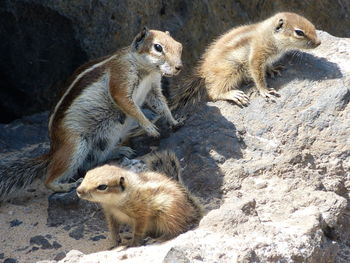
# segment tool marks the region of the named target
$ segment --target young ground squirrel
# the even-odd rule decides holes
[[[110,159],[133,152],[130,148],[119,145],[138,124],[151,136],[158,136],[159,134],[154,124],[146,118],[140,108],[145,103],[158,114],[163,115],[173,127],[179,123],[174,119],[168,107],[166,100],[161,91],[161,75],[170,76],[177,75],[182,67],[181,55],[182,51],[182,45],[171,37],[169,33],[144,28],[135,38],[130,46],[122,49],[109,56],[98,59],[88,63],[79,68],[67,82],[66,89],[53,111],[49,120],[49,131],[51,146],[48,154],[36,159],[30,159],[20,160],[7,166],[0,171],[0,201],[6,198],[14,191],[25,188],[36,178],[46,175],[46,186],[57,192],[70,190],[77,183],[63,183],[78,173],[83,175],[86,171]]]
[[[278,13],[270,18],[259,23],[237,27],[232,29],[218,38],[208,47],[190,79],[177,89],[173,89],[172,104],[175,106],[180,107],[200,101],[204,99],[211,100],[229,100],[241,105],[246,105],[249,101],[248,97],[241,91],[237,89],[242,82],[248,80],[253,80],[257,89],[263,97],[270,98],[274,95],[278,95],[275,90],[267,87],[265,76],[266,72],[273,76],[275,72],[280,75],[281,66],[275,67],[273,65],[284,53],[290,50],[314,48],[321,44],[316,34],[315,26],[305,18],[294,13],[286,13]]]
[[[113,241],[117,246],[120,241],[119,230],[119,223],[125,223],[133,226],[133,239],[131,243],[132,246],[140,245],[142,240],[147,236],[155,237],[161,240],[168,240],[190,229],[193,225],[198,223],[202,216],[202,209],[198,202],[191,195],[182,184],[171,178],[179,178],[180,166],[175,154],[167,152],[161,152],[146,158],[146,163],[150,170],[154,168],[159,171],[167,171],[171,174],[163,174],[158,172],[150,171],[139,173],[132,172],[114,165],[105,165],[88,171],[84,179],[81,184],[77,189],[77,193],[80,198],[99,203],[102,205]]]

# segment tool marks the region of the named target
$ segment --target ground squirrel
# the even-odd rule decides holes
[[[240,105],[247,105],[249,100],[245,93],[237,89],[242,82],[248,80],[253,80],[256,87],[262,96],[269,98],[273,95],[278,95],[276,91],[267,87],[265,75],[266,72],[273,76],[275,73],[280,74],[280,66],[274,67],[273,63],[289,50],[308,49],[317,47],[320,43],[316,33],[315,26],[305,18],[294,13],[283,12],[285,13],[279,13],[259,23],[237,27],[232,29],[215,40],[206,50],[194,72],[193,76],[181,86],[177,89],[173,89],[175,95],[171,97],[173,106],[181,107],[195,103],[204,99],[209,100],[227,100],[232,101]]]
[[[102,205],[113,241],[117,246],[120,241],[119,230],[119,223],[125,223],[133,226],[133,239],[131,243],[132,246],[140,245],[142,240],[147,236],[155,237],[162,241],[170,239],[188,230],[200,221],[202,214],[202,208],[196,200],[186,189],[183,185],[174,179],[179,177],[180,169],[179,162],[174,154],[165,151],[154,155],[152,154],[145,160],[150,170],[154,168],[158,171],[167,171],[171,174],[164,174],[152,171],[148,171],[141,173],[135,173],[117,166],[108,164],[88,171],[84,179],[81,184],[77,189],[77,193],[80,198],[99,203]]]
[[[182,67],[181,55],[182,51],[182,45],[173,39],[168,32],[149,30],[145,27],[135,38],[130,46],[119,50],[112,55],[95,60],[80,67],[67,82],[66,89],[51,114],[49,121],[49,132],[51,144],[49,153],[37,159],[24,159],[8,165],[0,171],[0,200],[4,200],[12,193],[29,185],[35,179],[46,175],[46,186],[56,192],[67,191],[76,186],[76,183],[62,183],[77,174],[84,175],[86,171],[108,160],[124,154],[130,154],[132,150],[119,144],[129,135],[131,129],[139,124],[150,136],[158,136],[159,134],[154,124],[146,118],[140,108],[145,103],[155,112],[164,116],[173,127],[179,124],[173,117],[161,90],[161,75],[170,76],[177,75]]]

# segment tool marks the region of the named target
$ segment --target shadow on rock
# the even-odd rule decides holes
[[[297,51],[293,51],[286,54],[277,64],[283,64],[287,69],[280,73],[283,75],[273,79],[268,77],[268,82],[272,88],[274,88],[277,90],[281,88],[288,83],[294,80],[306,80],[319,81],[327,79],[337,79],[342,78],[342,74],[338,65],[335,63],[328,61],[326,58],[318,57],[308,53]]]
[[[221,199],[222,195],[221,189],[224,174],[220,169],[219,164],[224,162],[228,159],[240,159],[242,156],[241,147],[242,143],[237,135],[237,131],[233,123],[229,121],[223,116],[218,108],[209,104],[201,106],[187,119],[185,125],[167,138],[162,139],[159,144],[159,149],[169,149],[174,151],[181,162],[183,169],[182,177],[185,183],[191,192],[205,200],[210,202],[214,199]]]
[[[290,51],[277,62],[275,63],[276,65],[280,64],[284,65],[286,69],[281,72],[281,76],[275,76],[274,78],[267,76],[267,83],[269,88],[273,88],[278,91],[283,88],[287,84],[296,80],[303,81],[301,80],[321,81],[327,79],[339,79],[343,77],[343,75],[338,65],[335,63],[329,61],[325,58],[321,57],[318,57],[308,53],[299,51]],[[242,88],[244,91],[253,92],[255,88],[251,89],[254,85],[251,81],[245,85],[244,84]]]

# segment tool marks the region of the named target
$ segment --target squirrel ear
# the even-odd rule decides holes
[[[135,50],[139,50],[140,46],[141,46],[148,35],[149,35],[149,31],[148,27],[145,26],[140,33],[138,33],[136,37],[134,39],[132,45]]]
[[[165,31],[166,34],[170,36],[170,32],[169,31]]]
[[[276,32],[280,31],[283,26],[284,22],[284,20],[283,19],[279,19],[279,20],[275,28],[275,32]]]
[[[119,181],[119,185],[122,191],[126,190],[125,189],[125,178],[123,177],[121,177]]]

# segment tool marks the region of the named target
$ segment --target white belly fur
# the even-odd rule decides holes
[[[134,91],[132,96],[134,101],[137,105],[142,106],[144,102],[146,97],[150,90],[152,86],[152,83],[155,83],[160,82],[161,77],[159,73],[157,72],[156,72],[148,75],[141,80],[139,85]]]
[[[132,97],[134,101],[137,105],[141,107],[143,105],[146,98],[148,94],[152,87],[152,83],[157,83],[154,85],[160,85],[161,76],[160,73],[156,72],[148,75],[141,80],[139,85],[134,91]],[[128,116],[121,130],[121,137],[122,139],[128,135],[130,131],[131,130],[137,127],[138,125],[137,121],[133,118]]]

